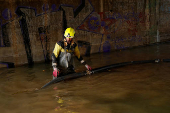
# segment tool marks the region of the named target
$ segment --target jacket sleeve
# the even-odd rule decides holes
[[[59,46],[57,42],[55,45],[55,47],[53,51],[53,52],[56,58],[58,58],[60,52],[62,48],[60,45]]]
[[[52,64],[53,68],[56,68],[57,66],[58,57],[60,52],[62,48],[60,45],[59,46],[57,42],[55,45],[55,47],[52,54]]]
[[[80,54],[80,52],[77,44],[74,51],[74,53],[76,57],[81,63],[81,64],[85,64],[85,62]]]

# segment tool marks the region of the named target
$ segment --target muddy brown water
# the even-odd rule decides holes
[[[75,79],[63,81],[49,86],[42,90],[40,90],[41,87],[52,79],[52,70],[51,63],[47,64],[42,63],[36,64],[32,67],[24,66],[18,67],[11,69],[0,69],[0,112],[3,113],[170,113],[170,63],[161,62],[159,63],[151,63],[134,65],[130,65],[118,68],[111,69],[101,72]],[[147,60],[161,58],[170,59],[170,43],[163,44],[124,50],[111,52],[109,53],[93,54],[89,57],[84,57],[84,58],[92,68],[100,67],[111,64],[129,61],[143,60]],[[85,71],[85,67],[75,60],[76,68],[75,66],[77,72]]]

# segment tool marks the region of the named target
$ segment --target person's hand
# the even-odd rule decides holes
[[[86,63],[85,68],[86,66],[87,70],[91,71],[93,69],[88,65]]]
[[[59,70],[56,68],[54,68],[53,75],[55,77],[57,77],[59,74]]]

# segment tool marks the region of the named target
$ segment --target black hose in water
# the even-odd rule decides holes
[[[170,62],[170,59],[163,59],[163,62]]]
[[[102,67],[96,68],[91,71],[91,73],[94,73],[105,70],[107,69],[120,67],[133,64],[137,64],[148,63],[155,63],[156,61],[156,63],[160,62],[160,59],[156,59],[154,60],[150,60],[136,61],[125,62],[119,63],[114,64]],[[50,85],[51,84],[59,82],[65,80],[76,78],[84,76],[88,73],[85,72],[81,72],[83,73],[76,73],[70,74],[56,78],[52,80],[40,88],[42,89]]]
[[[81,72],[83,73],[74,73],[63,76],[58,77],[52,80],[40,88],[42,89],[50,85],[50,84],[57,83],[64,80],[72,79],[84,76],[85,74],[86,76],[86,72]]]
[[[94,69],[95,70],[92,70],[93,73],[107,69],[113,68],[120,67],[133,64],[137,64],[148,63],[153,63],[157,62],[157,63],[161,61],[158,59],[154,59],[156,60],[150,60],[136,61],[132,61],[128,62],[118,63],[106,66]]]
[[[92,70],[92,74],[93,73],[101,71],[112,68],[120,67],[131,64],[131,62],[125,62],[121,63],[118,63],[106,66],[97,68]]]

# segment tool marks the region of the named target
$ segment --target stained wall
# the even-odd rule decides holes
[[[73,27],[76,31],[76,35],[74,40],[78,43],[81,55],[88,55],[93,53],[102,52],[109,52],[114,50],[123,49],[127,49],[136,46],[147,45],[163,41],[166,41],[170,39],[169,34],[169,28],[170,4],[170,0],[97,0],[55,0],[57,1],[49,0],[7,0],[3,1],[0,1],[3,5],[0,9],[1,14],[0,15],[1,22],[0,33],[0,67],[6,67],[5,62],[11,62],[16,65],[31,64],[34,62],[40,62],[47,61],[51,60],[51,56],[54,46],[56,42],[63,39],[63,33],[67,27]]]

